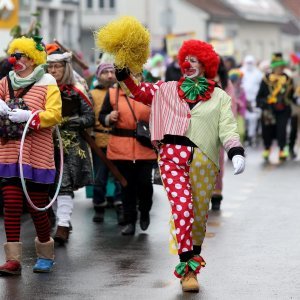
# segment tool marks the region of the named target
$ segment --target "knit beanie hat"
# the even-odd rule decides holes
[[[97,68],[96,72],[96,76],[99,77],[104,70],[109,69],[114,69],[114,65],[110,63],[100,63]]]

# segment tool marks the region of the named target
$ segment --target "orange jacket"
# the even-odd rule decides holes
[[[107,157],[112,160],[129,160],[133,161],[138,160],[156,160],[157,156],[153,149],[148,148],[143,146],[133,137],[125,137],[110,135],[107,150]],[[120,89],[119,94],[118,101],[116,101],[116,96],[117,88],[109,88],[110,103],[114,110],[118,110],[119,114],[118,120],[115,124],[115,128],[130,129],[134,130],[136,126],[134,118],[126,100],[124,92]],[[145,105],[128,98],[131,105],[136,116],[138,120],[141,120],[149,122],[150,112],[150,108]]]

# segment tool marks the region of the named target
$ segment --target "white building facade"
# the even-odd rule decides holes
[[[199,39],[206,39],[206,21],[209,15],[199,10],[195,10],[194,7],[181,0],[91,0],[81,0],[81,27],[80,42],[83,52],[87,54],[86,59],[91,62],[95,62],[99,53],[95,48],[93,32],[110,21],[118,17],[128,15],[135,17],[148,28],[151,34],[151,48],[155,50],[161,50],[163,47],[163,40],[166,34],[171,33],[175,33],[179,34],[187,32],[195,32],[195,37]]]

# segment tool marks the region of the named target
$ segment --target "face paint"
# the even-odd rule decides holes
[[[21,72],[25,70],[26,70],[27,66],[23,63],[19,61],[16,61],[16,62],[13,66],[14,71],[17,73]]]
[[[199,76],[200,74],[200,64],[197,58],[193,56],[187,56],[184,63],[182,64],[183,72],[184,77],[191,78],[191,79]]]

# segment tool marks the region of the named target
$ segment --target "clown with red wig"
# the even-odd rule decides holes
[[[117,64],[116,76],[121,85],[131,96],[135,100],[151,107],[150,126],[152,143],[158,150],[158,160],[162,181],[170,203],[172,213],[170,222],[171,234],[170,251],[179,255],[180,263],[176,266],[174,274],[181,279],[183,291],[198,292],[200,288],[196,277],[201,268],[205,266],[205,261],[200,255],[205,232],[208,208],[215,181],[219,168],[219,149],[222,144],[233,163],[234,169],[234,174],[242,173],[245,167],[244,152],[237,130],[237,125],[231,109],[231,99],[213,80],[218,70],[219,58],[210,44],[197,40],[189,40],[183,43],[178,55],[178,59],[183,75],[179,81],[160,82],[154,83],[136,82],[131,74],[134,70],[133,59],[122,69],[122,60],[124,52],[113,51],[121,63]],[[103,31],[99,30],[98,37],[99,41],[98,45],[102,47],[107,34],[108,26]],[[127,26],[123,24],[119,27],[122,31]]]

